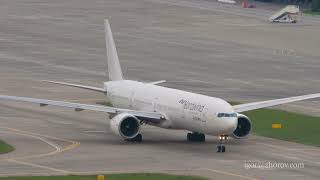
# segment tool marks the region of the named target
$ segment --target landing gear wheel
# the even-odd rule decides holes
[[[187,140],[193,142],[205,142],[205,135],[201,133],[193,132],[195,133],[188,133],[187,136]]]
[[[134,141],[141,143],[142,141],[142,136],[143,135],[139,134],[135,137],[136,140]]]
[[[225,152],[226,150],[226,149],[225,145],[221,144],[217,146],[217,152]]]
[[[226,151],[226,148],[223,144],[221,147],[221,151],[224,152]]]
[[[224,144],[223,145],[223,141],[228,139],[228,137],[224,135],[220,135],[222,136],[219,136],[219,141],[217,145],[217,151],[218,153],[223,152],[227,151],[226,150],[226,148]]]
[[[221,152],[221,145],[218,145],[217,148],[217,152]]]
[[[205,135],[204,134],[200,134],[200,142],[205,142]]]
[[[130,139],[126,139],[126,141],[135,142],[141,143],[142,141],[142,136],[143,135],[139,134],[135,137]]]
[[[192,141],[191,138],[192,134],[191,133],[187,133],[187,139],[188,141]]]

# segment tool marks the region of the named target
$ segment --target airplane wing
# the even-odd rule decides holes
[[[316,98],[318,98],[320,97],[320,93],[316,93],[318,94],[312,94],[300,96],[291,97],[287,98],[278,99],[265,101],[250,103],[237,105],[233,106],[234,110],[239,113],[239,112],[243,112],[257,109],[269,107],[284,104],[299,101]]]
[[[26,102],[31,103],[38,104],[41,106],[48,106],[48,105],[61,107],[74,109],[76,111],[89,110],[108,113],[111,114],[117,114],[122,113],[124,112],[129,113],[135,116],[139,119],[148,122],[156,123],[160,123],[161,121],[165,120],[165,117],[161,114],[157,112],[152,112],[138,111],[126,109],[117,108],[106,106],[94,105],[75,103],[60,101],[56,101],[43,99],[39,99],[26,97],[8,96],[4,95],[0,95],[0,100],[16,101],[21,102]]]
[[[90,86],[86,86],[82,85],[74,84],[62,82],[50,81],[46,80],[42,80],[42,82],[45,82],[55,84],[67,86],[80,88],[83,89],[95,91],[99,92],[106,93],[105,89],[101,88],[94,87]]]

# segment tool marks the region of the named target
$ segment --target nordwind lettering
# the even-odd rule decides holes
[[[202,112],[205,106],[205,105],[198,104],[187,101],[189,100],[182,99],[178,101],[180,102],[179,103],[183,105],[183,108],[188,110]]]

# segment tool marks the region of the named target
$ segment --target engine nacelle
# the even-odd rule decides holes
[[[234,131],[232,136],[237,139],[244,138],[248,135],[250,134],[252,126],[251,124],[251,120],[246,116],[242,114],[238,114],[238,123],[237,127]]]
[[[140,132],[140,121],[134,116],[128,113],[122,113],[115,116],[111,119],[110,126],[112,131],[117,135],[125,139],[131,139],[137,136]]]

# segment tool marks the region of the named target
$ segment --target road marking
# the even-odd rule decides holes
[[[86,131],[82,131],[85,133],[106,133],[106,131],[96,130],[90,130]]]
[[[22,158],[24,159],[34,157],[38,157],[47,156],[48,154],[57,153],[55,152],[60,152],[61,150],[61,148],[56,144],[45,139],[41,137],[36,136],[28,134],[26,134],[15,132],[8,132],[2,131],[2,133],[8,133],[17,134],[19,135],[31,137],[39,140],[44,142],[54,148],[55,148],[55,150],[48,153],[35,155],[26,156],[19,158],[20,157],[14,158],[12,159],[22,159]],[[7,158],[9,159],[1,159],[4,160],[9,160],[12,158]]]
[[[297,157],[284,155],[279,153],[269,153],[272,155],[277,156],[284,157],[288,159],[301,160],[301,159]]]
[[[0,127],[0,128],[4,128],[14,132],[19,132],[23,134],[27,134],[37,136],[44,137],[50,139],[61,141],[68,142],[66,143],[70,143],[72,144],[62,149],[60,149],[60,151],[48,153],[46,156],[52,155],[66,151],[73,149],[79,146],[80,146],[80,142],[70,140],[59,138],[52,136],[44,135],[36,133],[29,132],[17,129],[6,127]],[[43,157],[42,155],[41,157]]]
[[[309,152],[305,152],[309,149],[301,149],[301,150],[294,148],[289,148],[277,145],[262,143],[256,143],[259,144],[273,148],[275,148],[287,151],[291,151],[300,153],[301,154],[299,155],[304,154],[308,156],[314,156],[317,155]],[[312,150],[311,148],[310,150]]]
[[[48,166],[40,165],[28,162],[21,161],[22,159],[37,158],[54,155],[73,149],[79,146],[80,142],[73,141],[55,137],[51,136],[43,135],[12,128],[6,127],[0,127],[10,131],[12,131],[8,133],[11,133],[26,136],[28,136],[42,141],[54,148],[56,150],[43,154],[38,154],[27,156],[20,157],[16,158],[11,158],[3,159],[9,162],[35,167],[49,170],[66,174],[71,174],[71,172],[69,171],[59,169],[50,167]],[[62,149],[61,148],[61,147],[54,143],[46,139],[52,139],[67,142],[72,144]]]
[[[256,23],[246,24],[232,23],[218,22],[215,23],[220,24],[226,26],[231,26],[246,27],[258,27],[267,26],[271,26],[268,24],[264,24]]]
[[[52,176],[63,175],[67,175],[69,174],[61,173],[61,174],[56,172],[54,173],[46,173],[40,172],[42,173],[38,172],[34,172],[33,171],[32,176]],[[30,176],[30,173],[27,174],[23,173],[1,173],[0,176],[1,177],[17,176]]]
[[[48,121],[48,122],[58,124],[67,125],[71,125],[74,123],[62,121],[50,121],[52,120]]]
[[[305,177],[305,175],[296,174],[290,175],[291,174],[287,174],[284,176],[288,176],[291,177],[289,176],[294,177]]]
[[[51,136],[43,135],[35,133],[20,130],[12,128],[4,127],[0,127],[0,128],[4,128],[14,133],[28,136],[33,137],[45,142],[46,143],[55,148],[55,151],[50,152],[45,154],[29,156],[22,157],[18,158],[8,159],[7,161],[19,164],[50,170],[56,172],[67,174],[73,174],[94,173],[95,171],[89,172],[75,172],[63,170],[46,166],[36,164],[32,163],[26,162],[21,161],[21,159],[40,157],[48,156],[53,155],[69,150],[73,149],[80,145],[80,143],[79,142],[63,139]],[[196,170],[204,170],[224,175],[236,177],[244,179],[255,180],[259,180],[256,178],[242,175],[225,171],[207,168],[201,168],[199,169],[193,169]],[[63,141],[67,142],[72,144],[62,149],[57,145],[56,144],[45,139],[45,138]],[[110,171],[97,171],[98,172],[112,172]],[[96,131],[90,131],[93,132],[98,132]],[[266,145],[268,144],[265,144],[261,143],[261,144]],[[124,172],[122,171],[116,171],[119,172]],[[100,132],[102,131],[97,131]]]
[[[45,169],[58,172],[66,174],[70,174],[71,172],[64,170],[59,169],[46,166],[36,164],[22,161],[20,161],[13,159],[9,159],[8,162],[10,162],[23,165],[34,167],[39,168]]]
[[[239,178],[253,180],[261,180],[256,178],[242,175],[224,171],[206,168],[198,168],[196,169],[144,169],[142,172],[148,173],[164,172],[168,172],[168,171],[172,172],[177,171],[208,171],[224,175],[237,177]],[[110,170],[92,171],[88,171],[74,172],[76,171],[70,172],[74,175],[85,175],[100,174],[125,173],[130,173],[141,172],[141,169],[140,171],[127,169],[125,170]]]
[[[320,162],[318,161],[313,161],[306,159],[309,158],[313,158],[311,157],[309,156],[313,156],[315,155],[305,152],[305,150],[303,151],[299,151],[295,149],[287,148],[279,146],[273,145],[262,143],[258,143],[256,144],[261,144],[272,148],[274,148],[272,149],[277,148],[281,150],[286,150],[283,152],[292,151],[300,154],[297,154],[297,155],[302,157],[291,156],[288,156],[283,154],[277,153],[271,153],[272,155],[279,156],[290,159],[294,159],[307,162],[314,164],[320,164]],[[315,159],[315,158],[312,159],[316,160]]]
[[[50,136],[42,135],[34,133],[24,131],[16,129],[5,127],[0,127],[0,128],[4,128],[10,131],[11,131],[11,133],[27,136],[32,137],[36,139],[38,139],[55,148],[55,150],[48,153],[42,154],[33,155],[20,157],[16,158],[11,158],[14,159],[20,159],[36,158],[48,156],[57,154],[75,148],[80,145],[80,143],[74,141],[63,139]],[[58,140],[70,143],[72,144],[62,149],[57,145],[41,137],[44,137],[50,139]],[[9,159],[5,159],[3,160],[7,160]]]
[[[209,171],[220,174],[231,176],[238,177],[243,179],[256,180],[261,180],[253,177],[251,177],[242,175],[233,173],[220,170],[205,168],[199,168],[201,169]]]

